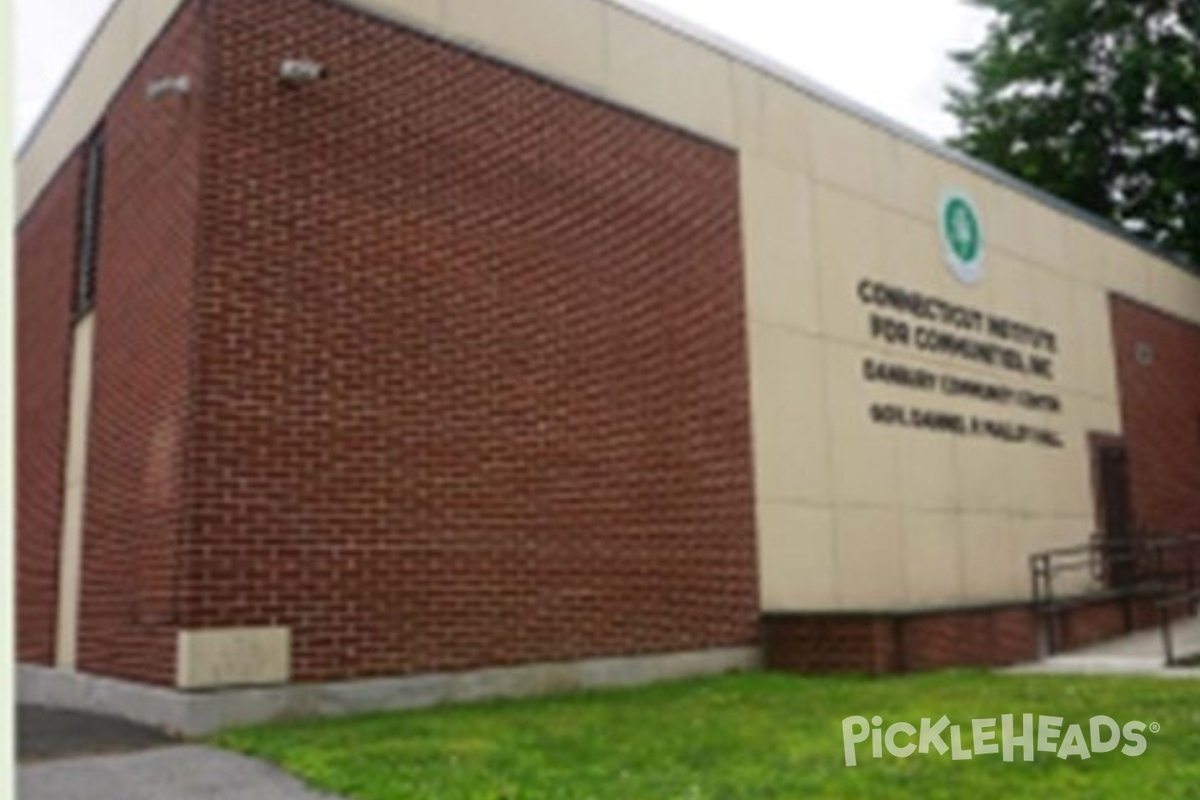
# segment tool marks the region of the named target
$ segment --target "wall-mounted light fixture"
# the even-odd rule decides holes
[[[304,58],[287,58],[280,63],[279,74],[281,82],[293,86],[316,81],[327,77],[328,71],[325,66],[313,60]]]
[[[160,78],[149,83],[146,90],[146,97],[151,100],[156,100],[165,95],[170,94],[187,95],[191,90],[191,79],[187,74]]]
[[[1147,367],[1154,365],[1156,355],[1154,347],[1150,344],[1145,342],[1140,342],[1135,345],[1134,352],[1135,360],[1140,366]]]

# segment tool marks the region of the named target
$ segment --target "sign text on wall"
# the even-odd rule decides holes
[[[1059,338],[1050,330],[915,291],[864,278],[857,286],[858,299],[868,308],[869,337],[890,346],[907,347],[928,355],[941,356],[1042,381],[1053,382]],[[1001,381],[976,378],[882,359],[866,358],[863,367],[864,380],[948,397],[973,399],[995,405],[1042,413],[1060,413],[1063,405],[1056,394],[1013,386]],[[1003,441],[1058,448],[1064,446],[1060,435],[1052,429],[1003,419],[892,404],[872,404],[869,412],[872,422],[968,436],[982,436]]]

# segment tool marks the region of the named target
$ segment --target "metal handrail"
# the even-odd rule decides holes
[[[1125,625],[1128,631],[1135,629],[1131,600],[1150,597],[1158,610],[1167,662],[1172,665],[1175,659],[1170,630],[1172,608],[1186,603],[1193,615],[1200,606],[1200,533],[1186,532],[1159,533],[1143,532],[1126,538],[1116,539],[1096,533],[1084,544],[1055,548],[1032,554],[1029,558],[1032,579],[1034,607],[1042,618],[1046,649],[1051,656],[1058,650],[1058,617],[1061,612],[1077,604],[1107,597],[1124,600]],[[1065,596],[1055,592],[1055,576],[1087,569],[1091,580],[1106,587],[1101,591]]]
[[[1192,590],[1159,600],[1157,606],[1159,617],[1160,629],[1164,650],[1166,666],[1175,666],[1178,662],[1175,651],[1175,645],[1170,622],[1170,608],[1187,604],[1189,612],[1194,615],[1200,602],[1200,590],[1193,588]]]

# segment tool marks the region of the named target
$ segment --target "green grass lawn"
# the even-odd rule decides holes
[[[214,743],[275,762],[318,788],[361,800],[751,800],[825,798],[968,798],[1085,798],[1103,800],[1200,798],[1200,682],[1189,680],[994,676],[982,673],[946,673],[884,679],[853,677],[815,678],[754,674],[603,693],[321,721],[234,731],[218,736]],[[947,716],[964,727],[964,748],[970,748],[971,720],[1027,713],[1065,717],[1067,727],[1106,714],[1122,724],[1134,720],[1162,725],[1160,734],[1147,734],[1147,753],[1133,759],[1116,752],[1063,762],[1051,753],[1038,753],[1035,763],[1007,763],[999,756],[980,756],[965,762],[934,754],[872,760],[869,743],[858,746],[859,767],[845,767],[841,720],[852,715],[882,716],[887,724]]]

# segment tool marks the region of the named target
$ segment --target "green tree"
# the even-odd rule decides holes
[[[966,89],[951,88],[947,108],[960,122],[962,132],[950,144],[1064,199],[1111,220],[1123,228],[1200,267],[1200,0],[967,0],[995,13],[984,41],[977,49],[952,54],[970,76]]]

